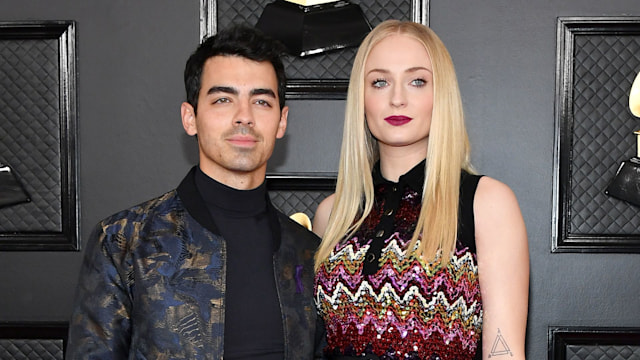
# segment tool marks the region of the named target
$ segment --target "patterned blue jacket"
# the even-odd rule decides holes
[[[225,244],[195,186],[194,168],[176,189],[157,198],[116,214],[100,222],[89,239],[77,289],[75,306],[70,325],[66,359],[222,359],[225,311]],[[274,269],[283,319],[285,359],[311,359],[322,350],[315,340],[323,338],[316,335],[316,312],[313,300],[313,256],[319,241],[317,237],[278,211],[269,202],[270,212],[280,226],[280,247],[274,255]]]

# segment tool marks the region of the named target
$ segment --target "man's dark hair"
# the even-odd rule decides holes
[[[197,112],[198,98],[201,85],[201,78],[205,62],[210,58],[216,56],[237,56],[258,62],[269,61],[274,68],[278,84],[278,93],[280,109],[285,106],[286,77],[281,57],[286,52],[284,45],[253,28],[241,25],[236,25],[205,39],[187,61],[184,73],[184,79],[187,98],[187,102],[193,106],[195,112]]]

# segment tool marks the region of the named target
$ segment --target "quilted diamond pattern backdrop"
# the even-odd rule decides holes
[[[18,232],[31,231],[60,232],[62,227],[61,222],[61,180],[60,165],[61,161],[59,120],[60,116],[59,101],[59,58],[58,41],[54,39],[24,39],[22,40],[0,40],[0,162],[11,165],[31,198],[32,202],[11,207],[0,209],[0,232]]]
[[[570,345],[566,347],[566,360],[640,360],[640,346],[610,345]]]
[[[635,327],[629,328],[620,327],[616,328],[590,327],[549,327],[549,360],[640,360],[640,328]]]
[[[63,340],[29,339],[0,339],[0,360],[63,360]]]
[[[326,53],[320,56],[312,56],[303,58],[287,57],[284,61],[288,79],[349,79],[352,61],[355,56],[356,48],[350,48]],[[247,23],[252,25],[256,24],[265,6],[274,0],[235,1],[231,0],[217,0],[217,25],[220,30],[234,23]],[[353,4],[359,4],[370,24],[374,26],[387,19],[393,18],[407,20],[411,20],[411,0],[362,1],[352,0]]]
[[[572,161],[570,171],[571,182],[570,197],[570,234],[619,235],[640,234],[640,208],[610,197],[604,194],[604,190],[613,178],[621,161],[627,160],[636,154],[636,140],[633,131],[640,129],[640,119],[633,117],[628,108],[628,94],[635,75],[640,69],[640,35],[575,35],[573,98],[573,108]]]
[[[274,206],[287,215],[290,215],[297,212],[303,212],[312,219],[318,204],[326,197],[331,194],[334,190],[270,190],[269,193]]]

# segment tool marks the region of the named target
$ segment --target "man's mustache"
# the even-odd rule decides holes
[[[253,137],[257,140],[262,141],[263,137],[259,134],[255,132],[253,128],[245,125],[240,125],[231,130],[224,133],[223,136],[226,138],[231,137],[237,135],[241,135],[245,136],[248,135]]]

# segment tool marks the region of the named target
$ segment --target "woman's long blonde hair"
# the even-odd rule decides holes
[[[325,260],[340,241],[351,236],[361,225],[372,209],[374,200],[374,189],[372,177],[372,168],[379,157],[377,140],[372,136],[366,124],[364,104],[364,68],[371,49],[383,39],[391,35],[400,34],[414,38],[424,45],[431,59],[433,70],[433,81],[434,95],[423,192],[422,207],[411,242],[407,249],[413,249],[421,237],[421,245],[415,252],[427,261],[433,261],[441,254],[440,261],[447,261],[455,247],[458,223],[458,207],[461,169],[473,172],[470,162],[470,146],[465,126],[461,98],[453,63],[447,49],[435,33],[426,26],[408,21],[388,20],[375,27],[364,39],[357,52],[351,74],[348,91],[338,176],[334,202],[328,224],[321,244],[315,256],[315,270]]]

